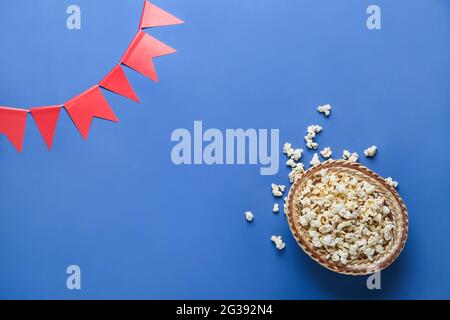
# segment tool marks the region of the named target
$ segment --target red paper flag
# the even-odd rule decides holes
[[[184,23],[183,21],[174,16],[169,13],[146,0],[145,0],[143,12],[141,19],[140,25],[140,29],[153,27],[175,25]]]
[[[87,139],[92,122],[93,117],[101,118],[107,120],[118,122],[116,115],[113,112],[98,86],[95,86],[64,104],[64,106],[68,112],[71,118],[80,132],[84,139]]]
[[[99,85],[104,88],[123,96],[139,103],[140,101],[129,82],[126,76],[124,71],[120,65],[118,65],[101,81]]]
[[[176,52],[177,51],[151,36],[140,30],[127,50],[124,55],[121,62],[131,68],[143,74],[153,80],[158,81],[157,75],[154,66],[152,59],[161,56]]]
[[[61,108],[61,106],[50,106],[46,107],[32,108],[30,111],[47,146],[49,150],[52,148],[53,141],[56,128]]]
[[[5,134],[9,140],[20,153],[23,149],[23,142],[25,133],[26,121],[28,112],[26,110],[9,108],[4,107],[0,107],[0,135]]]

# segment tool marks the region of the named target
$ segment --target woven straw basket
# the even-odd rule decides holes
[[[386,183],[383,178],[360,164],[343,160],[328,160],[310,169],[301,175],[297,181],[291,187],[287,200],[287,217],[289,225],[294,237],[299,245],[310,257],[323,266],[335,272],[350,275],[365,275],[377,272],[384,269],[394,262],[404,248],[407,239],[408,231],[408,216],[407,209],[397,191]],[[362,258],[352,261],[345,265],[339,262],[334,262],[325,258],[326,252],[322,249],[314,248],[306,235],[306,231],[298,222],[301,210],[301,205],[296,200],[305,186],[307,181],[322,169],[328,169],[328,173],[342,173],[344,172],[361,180],[365,180],[375,186],[377,192],[385,198],[389,206],[394,223],[393,238],[383,254],[380,254],[375,260],[370,261],[366,258]]]

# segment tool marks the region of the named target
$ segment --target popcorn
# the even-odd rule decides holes
[[[272,210],[274,214],[275,213],[278,213],[279,211],[279,207],[278,203],[275,203]]]
[[[346,265],[357,259],[364,257],[371,261],[376,260],[383,253],[393,240],[395,225],[390,214],[391,210],[387,201],[377,190],[373,184],[352,176],[345,172],[337,174],[331,173],[326,169],[322,169],[307,181],[298,199],[295,200],[295,205],[301,210],[297,221],[313,247],[321,250],[326,258],[338,264]]]
[[[331,113],[331,107],[332,109],[331,105],[327,104],[325,105],[321,106],[320,105],[317,109],[318,112],[323,113],[327,118]]]
[[[376,154],[378,149],[377,146],[371,146],[371,147],[364,150],[364,155],[367,157],[374,157]]]
[[[295,161],[299,161],[302,156],[302,155],[304,151],[303,149],[295,149],[291,157],[291,159]]]
[[[292,147],[292,145],[290,143],[286,142],[283,147],[283,153],[286,154],[288,153],[288,149],[289,151]]]
[[[350,158],[351,154],[348,150],[344,150],[343,152],[343,156],[341,157],[345,160],[348,160]]]
[[[330,158],[332,155],[332,151],[330,147],[327,147],[325,148],[320,152],[322,156],[326,159]]]
[[[365,257],[370,260],[375,260],[383,253],[393,240],[395,226],[388,203],[372,184],[352,176],[345,172],[339,174],[329,173],[327,169],[323,169],[308,181],[294,204],[301,209],[297,222],[304,231],[312,246],[319,249],[327,259],[339,264],[346,265],[357,259]],[[289,175],[289,182],[294,184],[305,171],[304,164],[300,162],[304,152],[302,148],[294,148],[291,143],[286,142],[283,146],[283,152],[287,157],[286,165],[291,168]],[[318,144],[314,140],[324,129],[318,125],[309,125],[304,139],[308,149],[318,150]],[[319,152],[315,152],[310,162],[311,168],[320,164],[319,153],[325,159],[331,158],[333,153],[330,147],[326,147]],[[341,158],[353,162],[358,162],[359,154],[345,149]],[[282,197],[286,190],[284,185],[272,184],[272,194],[276,197]],[[271,240],[279,251],[286,247],[281,236],[272,236]],[[317,111],[328,117],[332,112],[329,104],[317,107]],[[365,157],[374,157],[378,151],[376,145],[364,150]],[[396,188],[399,183],[388,177],[385,182]],[[275,203],[272,209],[273,213],[279,213],[280,205]],[[285,196],[282,210],[287,214],[287,199]],[[245,218],[251,222],[254,218],[250,211],[251,219]]]
[[[313,156],[312,160],[310,161],[310,165],[313,166],[315,166],[321,163],[320,161],[317,153],[316,152]]]
[[[316,138],[316,134],[320,133],[323,129],[321,126],[317,125],[312,125],[307,127],[307,134],[304,138],[308,149],[314,149],[314,150],[318,148],[318,144],[315,142],[314,141],[315,136]]]
[[[245,217],[248,222],[252,222],[254,218],[254,216],[252,212],[248,211],[246,212],[245,213]]]
[[[351,153],[347,150],[344,150],[343,153],[343,159],[346,160],[353,162],[357,162],[359,158],[359,157],[358,153],[354,152],[355,153]]]
[[[385,182],[390,186],[396,189],[398,187],[399,183],[396,181],[395,181],[390,177],[389,177],[385,179]]]
[[[324,129],[321,126],[317,125],[312,125],[308,127],[307,130],[308,133],[313,133],[317,134],[321,132]]]
[[[293,159],[289,159],[286,163],[286,165],[292,167],[290,168],[294,168],[296,167],[296,163]]]
[[[355,152],[356,153],[352,153],[348,160],[348,161],[353,162],[357,162],[359,158],[359,155]]]
[[[288,149],[286,153],[288,157],[292,157],[295,151],[293,148],[289,148],[291,149]]]
[[[286,245],[285,244],[282,240],[281,236],[275,236],[275,235],[271,237],[271,240],[275,245],[278,250],[282,250],[284,249]]]
[[[293,167],[291,171],[289,174],[289,179],[290,183],[294,183],[305,170],[304,169],[304,165],[301,163],[297,163],[294,169]]]
[[[272,194],[276,197],[281,197],[283,195],[285,188],[285,186],[273,184],[271,185],[272,189]]]

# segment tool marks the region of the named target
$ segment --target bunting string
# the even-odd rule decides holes
[[[146,0],[145,0],[138,31],[118,64],[96,85],[61,105],[45,106],[27,109],[22,109],[0,106],[0,135],[5,135],[18,152],[22,152],[28,113],[32,116],[49,150],[51,149],[61,109],[65,109],[83,138],[87,140],[94,117],[118,123],[118,119],[114,113],[100,88],[107,90],[139,103],[140,100],[128,80],[122,66],[126,66],[156,82],[158,78],[152,59],[173,53],[177,51],[143,31],[144,29],[163,26],[175,25],[184,23],[183,21]]]

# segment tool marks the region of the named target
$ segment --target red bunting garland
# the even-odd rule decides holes
[[[153,62],[153,58],[170,54],[177,51],[142,31],[142,29],[154,27],[182,24],[184,22],[146,0],[144,0],[144,6],[138,32],[123,56],[120,62],[100,83],[62,105],[48,106],[28,109],[19,109],[0,106],[0,135],[4,134],[19,152],[22,152],[27,118],[27,113],[31,114],[48,148],[52,148],[54,136],[61,108],[65,108],[72,120],[84,139],[88,137],[93,117],[118,122],[117,118],[100,89],[103,88],[139,103],[139,99],[128,80],[122,66],[123,64],[155,81],[159,81]]]
[[[176,25],[184,23],[183,21],[173,16],[167,12],[156,6],[145,0],[143,12],[140,24],[140,29],[162,26]]]
[[[100,86],[106,89],[116,93],[120,95],[135,101],[135,102],[140,103],[140,99],[137,96],[129,82],[121,65],[117,65],[99,84]]]
[[[27,110],[17,109],[4,107],[0,107],[0,134],[5,134],[10,141],[19,152],[22,152],[26,123],[27,114]]]
[[[49,150],[52,148],[54,135],[59,117],[61,106],[50,106],[48,107],[32,108],[30,111],[46,143]]]
[[[122,59],[122,63],[140,73],[157,82],[158,80],[153,62],[153,58],[158,57],[176,52],[174,49],[166,45],[155,38],[142,31],[139,31],[132,43],[125,53]]]
[[[77,127],[84,139],[87,139],[93,118],[95,117],[116,122],[118,122],[118,119],[111,109],[106,99],[98,86],[95,86],[80,95],[65,103],[65,107],[71,118]]]

